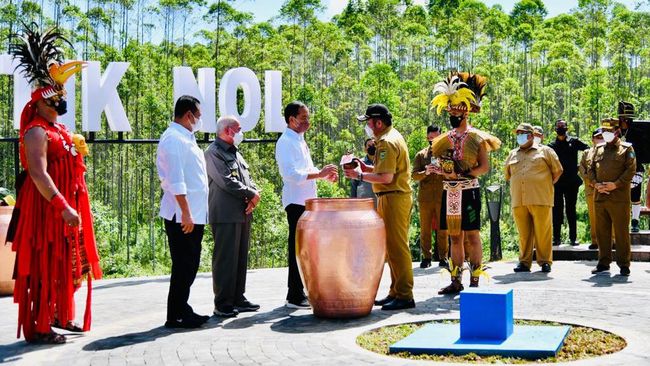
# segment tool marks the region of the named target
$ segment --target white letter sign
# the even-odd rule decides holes
[[[173,67],[173,74],[174,86],[173,103],[174,105],[179,98],[184,95],[190,95],[200,100],[201,114],[203,125],[200,131],[212,133],[216,132],[216,107],[215,94],[216,88],[214,68],[201,68],[197,71],[197,81],[190,67]]]
[[[245,132],[252,130],[258,122],[261,112],[261,90],[259,82],[254,72],[248,68],[242,67],[228,70],[224,75],[220,83],[219,96],[219,110],[221,116],[230,115],[237,116],[240,122],[242,131]],[[240,85],[243,91],[244,107],[243,113],[240,116],[237,106],[237,91]]]
[[[110,62],[102,76],[100,69],[100,62],[94,61],[89,61],[86,68],[82,69],[82,102],[84,106],[82,114],[82,126],[84,131],[100,131],[101,127],[101,115],[103,110],[105,112],[109,126],[112,131],[130,132],[131,128],[123,105],[117,92],[117,86],[123,76],[126,72],[130,63],[126,62]]]

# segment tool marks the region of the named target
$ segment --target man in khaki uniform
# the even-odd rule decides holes
[[[615,119],[602,120],[603,138],[605,142],[598,145],[596,147],[588,174],[589,179],[595,191],[594,202],[597,227],[596,232],[599,254],[599,259],[597,267],[591,271],[595,274],[609,270],[612,259],[612,228],[614,232],[617,262],[621,275],[626,276],[630,274],[631,249],[629,232],[631,195],[630,189],[636,166],[636,156],[631,144],[620,140],[620,134],[619,121]]]
[[[391,273],[391,284],[388,296],[374,303],[382,306],[382,310],[395,310],[406,309],[415,307],[412,291],[413,287],[413,271],[408,239],[408,232],[412,202],[409,178],[410,166],[408,150],[405,140],[399,132],[392,127],[392,116],[386,107],[380,104],[373,104],[368,107],[364,115],[358,116],[357,120],[366,122],[366,131],[368,135],[372,134],[376,142],[376,151],[374,159],[374,166],[370,166],[360,161],[358,169],[345,169],[346,177],[372,183],[374,191],[378,198],[377,211],[384,221],[386,232],[386,241],[387,259]]]
[[[590,232],[591,244],[589,245],[589,249],[597,249],[598,247],[597,243],[596,228],[594,205],[594,193],[593,182],[589,181],[588,170],[590,167],[593,160],[593,155],[596,149],[595,149],[597,145],[604,142],[602,138],[602,129],[598,128],[592,132],[592,147],[583,153],[578,170],[581,177],[585,183],[584,191],[587,204],[590,227]]]
[[[433,172],[432,157],[430,146],[432,141],[440,135],[440,127],[433,125],[427,127],[427,139],[430,145],[416,154],[411,175],[412,179],[419,183],[418,199],[420,219],[420,243],[422,258],[420,265],[421,269],[430,267],[432,258],[432,229],[436,231],[436,245],[439,262],[440,267],[448,267],[448,238],[446,230],[440,230],[439,227],[441,206],[443,185],[443,176]]]
[[[519,245],[520,249],[519,264],[514,268],[514,272],[529,272],[532,264],[533,246],[536,246],[536,259],[543,272],[550,273],[552,262],[552,237],[549,229],[552,225],[552,212],[554,192],[554,184],[562,174],[563,169],[555,152],[549,147],[535,143],[533,126],[527,123],[522,123],[516,129],[518,148],[512,150],[505,162],[505,179],[510,182],[511,201],[514,218],[519,234]]]
[[[534,132],[534,140],[533,138],[534,143],[539,145],[543,143],[544,136],[544,132],[542,127],[538,125],[534,125],[536,126],[533,126]]]

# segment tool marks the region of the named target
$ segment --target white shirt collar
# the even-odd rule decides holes
[[[286,130],[285,131],[289,137],[296,139],[300,141],[304,141],[304,134],[300,134],[293,130],[287,126]]]
[[[180,124],[174,121],[172,121],[170,125],[170,127],[174,129],[188,137],[194,137],[194,133],[189,130]]]

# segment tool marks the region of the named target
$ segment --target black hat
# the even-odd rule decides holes
[[[435,125],[431,125],[427,127],[427,134],[432,133],[439,132],[440,130],[439,126]]]
[[[628,102],[623,101],[619,101],[618,106],[618,114],[619,118],[623,117],[627,118],[631,118],[636,117],[636,115],[634,105]]]
[[[375,118],[390,119],[393,117],[386,106],[382,104],[373,104],[368,106],[364,115],[357,116],[357,121],[365,121],[371,118]]]
[[[599,135],[602,135],[603,131],[603,129],[599,127],[600,128],[595,129],[592,133],[592,138],[593,138]]]

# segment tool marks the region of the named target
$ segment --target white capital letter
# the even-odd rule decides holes
[[[286,125],[283,114],[282,107],[282,75],[281,71],[265,71],[265,132],[284,132]]]
[[[239,67],[226,72],[221,80],[219,92],[219,108],[221,116],[230,115],[237,116],[240,121],[242,132],[251,131],[256,125],[259,119],[261,111],[261,90],[259,81],[253,71],[244,67]],[[243,88],[244,109],[242,115],[239,114],[237,106],[237,91],[239,86]]]
[[[130,63],[126,62],[110,62],[102,76],[100,69],[100,62],[90,61],[87,66],[82,72],[82,102],[83,106],[82,117],[82,127],[84,131],[99,131],[101,128],[101,115],[103,110],[105,112],[109,126],[112,131],[130,132],[131,128],[123,105],[117,92],[117,86],[127,70]]]

